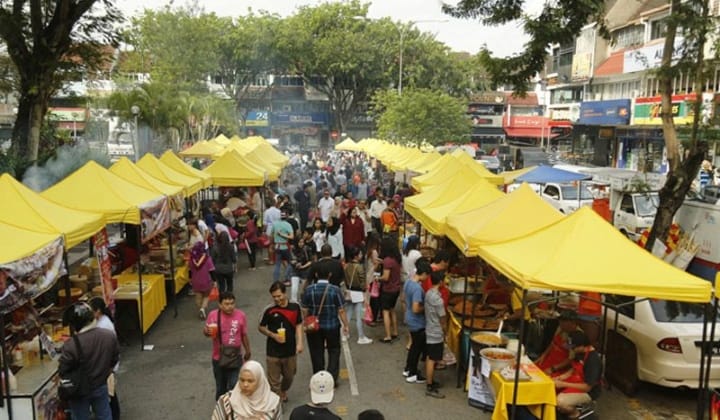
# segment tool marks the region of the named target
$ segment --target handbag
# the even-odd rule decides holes
[[[60,375],[60,382],[58,386],[58,395],[60,399],[65,401],[77,399],[87,396],[90,392],[90,385],[88,379],[87,369],[85,361],[85,357],[77,335],[73,335],[73,340],[77,348],[79,356],[78,365],[75,369]]]
[[[320,326],[319,317],[322,311],[327,292],[331,285],[328,283],[326,286],[322,296],[318,312],[316,315],[310,315],[306,316],[303,320],[303,328],[305,332],[309,334],[314,333],[320,330]]]
[[[364,301],[364,295],[362,291],[357,291],[352,289],[355,279],[357,272],[357,265],[353,265],[353,270],[351,275],[349,276],[350,280],[350,284],[348,288],[344,292],[344,297],[346,302],[355,303],[360,303]]]
[[[208,296],[208,300],[211,302],[216,301],[219,299],[219,290],[217,286],[213,286]]]
[[[220,308],[217,311],[218,337],[220,348],[220,358],[218,362],[218,367],[225,369],[239,369],[242,365],[243,361],[242,354],[242,350],[240,346],[223,345],[222,341],[221,314]]]
[[[369,304],[367,303],[366,302],[364,309],[364,315],[363,320],[366,324],[370,325],[375,322],[374,321],[373,313],[371,308]]]
[[[378,298],[380,295],[380,285],[378,281],[379,280],[373,280],[370,285],[370,296],[373,298]]]

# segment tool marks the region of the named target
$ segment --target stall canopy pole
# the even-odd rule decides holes
[[[696,411],[697,419],[701,420],[704,412],[705,392],[703,388],[705,372],[704,365],[705,367],[705,360],[707,349],[707,332],[708,313],[710,309],[710,304],[705,304],[703,307],[703,327],[702,340],[700,348],[701,348],[698,390],[697,404]]]
[[[139,288],[138,292],[139,296],[139,306],[138,311],[140,332],[141,350],[142,352],[144,348],[143,314],[144,316],[143,302],[142,271],[141,254],[141,249],[142,245],[141,241],[142,227],[141,225],[136,225],[137,233],[137,237],[136,241],[137,247],[137,253],[138,257],[137,261],[138,283]]]
[[[67,251],[64,247],[63,252],[63,259],[67,273],[65,277],[64,286],[66,301],[68,304],[71,303],[71,285],[69,277],[70,269],[68,255]],[[92,243],[92,240],[89,241]]]
[[[173,244],[173,227],[172,222],[168,230],[168,242],[170,258],[170,266],[171,288],[171,294],[173,303],[174,311],[174,318],[177,318],[178,314],[177,303],[177,299],[175,287],[175,262]]]
[[[463,293],[463,299],[461,319],[460,334],[459,341],[460,345],[459,350],[459,361],[457,364],[457,369],[456,388],[459,388],[461,383],[461,374],[463,373],[462,364],[464,362],[462,359],[462,353],[464,337],[465,319],[465,313],[467,301],[468,285],[468,280],[467,271],[466,269],[465,277]],[[472,320],[471,323],[471,327],[470,331],[472,332]],[[471,352],[468,352],[468,356],[470,356]],[[476,274],[476,282],[477,280],[477,272]]]
[[[710,392],[709,382],[710,376],[712,359],[714,354],[715,340],[714,342],[718,305],[718,301],[715,297],[713,304],[705,304],[705,319],[707,323],[708,311],[712,319],[711,321],[709,341],[706,340],[705,333],[703,337],[703,344],[702,346],[706,351],[705,355],[707,358],[705,367],[704,380],[699,386],[699,393],[702,398],[701,402],[698,405],[699,416],[697,417],[700,419],[704,418],[705,409],[708,407],[708,401],[705,399],[709,398]]]
[[[525,345],[524,338],[526,325],[525,314],[528,302],[527,301],[527,289],[523,289],[522,305],[521,309],[522,313],[521,318],[519,334],[519,344],[516,356],[516,364],[514,381],[513,398],[511,409],[511,420],[516,420],[516,412],[517,396],[519,385],[520,359]]]
[[[2,325],[0,325],[0,343],[2,343],[2,371],[4,376],[3,379],[3,385],[5,392],[0,391],[2,396],[0,399],[0,407],[4,407],[4,401],[7,400],[7,411],[9,416],[9,420],[13,420],[12,400],[11,396],[9,380],[9,362],[10,358],[5,349],[5,329],[4,312],[0,316],[2,319]]]

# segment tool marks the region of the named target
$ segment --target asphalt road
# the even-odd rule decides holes
[[[145,337],[145,343],[155,346],[152,351],[141,351],[139,336],[129,337],[122,345],[119,390],[123,418],[132,420],[193,419],[210,419],[214,404],[214,384],[210,362],[211,344],[202,334],[203,321],[199,321],[193,298],[183,293],[177,299],[178,314],[175,319],[172,301]],[[366,333],[377,341],[369,345],[355,344],[356,337],[352,326],[353,339],[349,340],[349,351],[357,382],[357,395],[352,395],[345,355],[341,355],[341,381],[330,409],[343,418],[355,419],[358,413],[368,408],[377,408],[389,419],[490,419],[490,413],[468,406],[466,394],[455,387],[456,372],[452,369],[437,372],[446,397],[443,401],[424,396],[424,385],[406,384],[401,374],[406,354],[403,341],[383,345],[377,340],[384,335],[381,327],[367,328]],[[598,401],[599,418],[616,420],[694,419],[697,393],[692,391],[680,392],[644,384],[634,399],[614,390],[605,390]],[[248,318],[253,359],[265,362],[265,340],[256,329],[263,307],[272,301],[267,290],[271,282],[272,268],[267,266],[253,272],[247,270],[247,261],[241,258],[241,266],[235,280],[237,307],[245,312]],[[309,400],[308,382],[312,372],[307,350],[298,359],[298,374],[288,395],[290,400],[285,406],[285,419],[293,408]]]

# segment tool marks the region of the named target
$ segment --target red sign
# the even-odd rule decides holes
[[[680,95],[673,95],[671,98],[671,102],[696,102],[697,95],[693,93],[690,94]],[[635,104],[648,103],[661,103],[661,96],[656,96],[654,97],[640,97],[635,99]]]
[[[334,130],[333,129],[330,133],[330,137],[334,140],[337,140],[339,136],[339,135],[338,131]]]
[[[511,116],[510,119],[509,124],[505,125],[508,127],[521,128],[537,128],[548,127],[549,118],[541,116]]]
[[[93,239],[95,252],[97,257],[104,299],[108,307],[112,307],[114,303],[114,298],[113,293],[115,289],[113,284],[111,264],[110,258],[108,253],[109,245],[109,241],[106,229],[104,228],[94,235]]]

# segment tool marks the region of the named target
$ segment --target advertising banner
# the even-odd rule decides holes
[[[253,110],[248,112],[245,124],[248,127],[267,127],[269,124],[269,111],[263,111]]]
[[[633,108],[632,125],[662,125],[661,114],[662,109],[660,96],[652,97],[637,98]],[[695,94],[689,94],[687,95],[676,95],[672,96],[672,113],[675,125],[691,124],[694,118],[692,104],[697,98]]]
[[[145,243],[153,238],[153,237],[162,232],[170,226],[170,209],[169,200],[165,197],[158,198],[160,199],[150,201],[140,206],[142,234],[141,237],[142,242]]]
[[[100,274],[104,300],[107,306],[111,308],[114,303],[113,293],[115,288],[113,284],[111,262],[109,254],[109,241],[106,228],[104,228],[93,236],[93,241]]]
[[[63,261],[63,244],[62,237],[53,242],[29,256],[12,262],[0,265],[0,313],[7,313],[21,306],[30,299],[46,291],[53,286],[57,279],[67,273]]]

